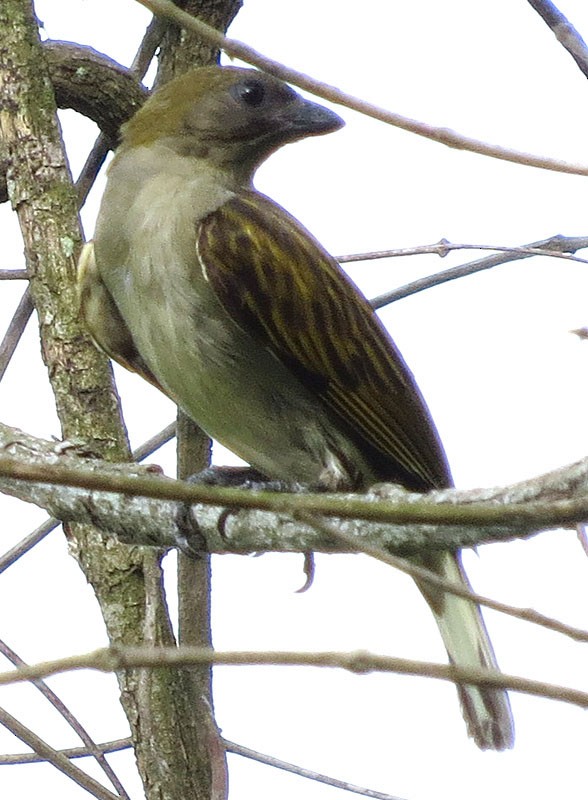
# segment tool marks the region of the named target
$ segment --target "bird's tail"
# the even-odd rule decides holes
[[[479,607],[474,603],[424,583],[417,583],[434,614],[451,663],[460,667],[481,667],[491,669],[498,669],[493,649]],[[481,749],[505,750],[512,747],[514,742],[514,725],[507,692],[498,688],[469,685],[458,685],[458,692],[469,734]],[[469,583],[458,556],[450,553],[439,553],[423,559],[422,564],[450,581],[463,584],[469,589]]]

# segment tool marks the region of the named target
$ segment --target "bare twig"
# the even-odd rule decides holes
[[[423,122],[405,117],[348,94],[333,86],[325,84],[265,56],[242,42],[226,37],[210,26],[180,9],[169,0],[137,0],[143,5],[159,16],[172,20],[182,27],[195,32],[227,53],[329,101],[349,108],[386,123],[453,148],[467,150],[502,160],[569,174],[588,175],[588,165],[569,163],[547,157],[534,155],[483,142],[460,134],[447,128],[436,127]]]
[[[36,752],[27,752],[16,754],[0,754],[0,766],[11,765],[37,763],[41,763],[47,760]],[[121,751],[132,747],[132,742],[129,736],[128,738],[119,739],[104,743],[99,743],[95,745],[96,750],[104,754]],[[94,748],[81,747],[59,750],[58,752],[69,759],[81,758],[94,756]]]
[[[411,282],[403,286],[384,293],[372,299],[372,305],[376,308],[380,308],[388,304],[449,281],[468,276],[513,261],[529,258],[533,255],[551,255],[551,251],[559,253],[568,253],[588,247],[588,237],[565,237],[557,235],[547,239],[532,243],[521,248],[517,248],[503,253],[499,253],[442,271]]]
[[[375,800],[401,800],[394,796],[351,784],[259,752],[234,742],[223,739],[223,744],[228,752],[235,754],[284,771],[350,792],[356,793]],[[22,764],[41,763],[46,760],[37,754],[28,752],[16,754],[0,754],[0,766]],[[132,747],[130,737],[109,742],[96,744],[95,748],[104,754],[120,751]],[[83,747],[63,749],[58,752],[70,759],[94,756],[94,749]]]
[[[588,78],[588,49],[583,39],[575,28],[550,0],[528,0],[529,4],[543,19],[552,31],[558,41],[570,54],[584,75]]]
[[[0,723],[14,735],[30,747],[46,761],[50,763],[57,769],[69,777],[78,785],[100,800],[120,800],[119,796],[114,794],[97,781],[75,765],[64,755],[52,747],[31,730],[21,723],[5,710],[0,707]]]
[[[1,381],[11,360],[33,311],[33,304],[28,287],[24,292],[0,345],[0,379]]]
[[[89,755],[93,756],[122,799],[129,800],[128,795],[116,774],[104,756],[104,752],[94,743],[90,735],[79,721],[42,679],[35,679],[31,682],[66,721],[85,745]],[[28,665],[4,642],[0,640],[0,652],[15,666],[20,668]]]
[[[377,800],[401,800],[398,797],[369,789],[331,777],[266,754],[223,738],[223,743],[227,752],[278,769],[330,786]],[[6,755],[0,754],[0,766],[11,764],[39,764],[46,760],[36,753],[11,753]],[[94,747],[102,753],[115,753],[133,746],[130,738],[126,738],[98,744]],[[94,755],[94,750],[86,747],[70,747],[65,750],[57,751],[69,759],[76,758],[86,758]]]
[[[356,537],[352,537],[340,528],[329,522],[305,515],[306,523],[322,531],[327,535],[348,545],[358,547],[363,553],[399,570],[422,582],[438,587],[453,594],[469,599],[480,605],[521,620],[559,633],[579,642],[588,643],[588,631],[568,624],[542,614],[531,608],[518,608],[479,594],[461,584],[450,581],[412,561],[391,554],[376,546],[364,541],[358,546]]]
[[[80,207],[83,206],[108,153],[112,146],[113,138],[102,131],[97,138],[87,158],[76,183]],[[134,58],[129,71],[137,80],[141,80],[147,71],[159,45],[167,24],[164,20],[154,18],[149,25],[142,40],[141,44]]]
[[[223,742],[227,752],[247,758],[269,766],[289,772],[296,775],[376,800],[401,800],[398,797],[355,785],[308,769],[260,752],[234,742],[224,739]],[[28,753],[14,754],[0,754],[0,766],[22,764],[41,763],[46,760],[36,753]],[[103,743],[99,743],[94,746],[98,751],[104,754],[120,751],[132,747],[131,738],[125,738]],[[69,759],[83,758],[94,755],[94,748],[78,747],[57,751]]]
[[[269,766],[289,772],[296,775],[340,789],[378,800],[402,800],[395,796],[362,787],[295,765],[272,756],[267,755],[230,741],[224,740],[225,746],[228,752],[248,758]]]
[[[29,275],[27,270],[21,269],[0,269],[0,280],[28,280]]]
[[[41,541],[61,524],[60,520],[50,517],[33,531],[13,546],[0,557],[0,573],[6,570],[20,558],[35,547]]]
[[[183,667],[210,663],[216,666],[298,666],[342,669],[359,675],[375,672],[400,674],[425,677],[456,683],[497,687],[564,702],[588,709],[588,693],[581,690],[482,668],[460,667],[372,653],[365,651],[342,652],[338,651],[305,652],[293,651],[215,651],[211,649],[195,647],[146,647],[119,646],[99,649],[89,653],[44,662],[0,674],[0,685],[14,684],[74,670],[92,669],[104,672],[113,672],[138,668]]]
[[[158,450],[165,444],[173,439],[176,434],[176,423],[172,422],[156,434],[147,440],[142,444],[132,451],[132,455],[133,461],[140,462],[154,453]]]
[[[400,248],[343,255],[334,257],[340,263],[348,263],[420,255],[437,255],[442,258],[446,257],[450,252],[460,250],[484,250],[497,251],[512,254],[532,255],[550,257],[588,264],[588,260],[570,254],[580,249],[588,247],[588,237],[564,237],[560,234],[543,241],[543,247],[536,247],[531,245],[515,246],[508,246],[481,244],[454,243],[444,238],[437,243],[406,248]]]

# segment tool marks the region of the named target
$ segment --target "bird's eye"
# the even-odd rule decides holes
[[[263,102],[265,98],[265,88],[261,82],[256,80],[248,80],[240,83],[232,88],[233,95],[239,100],[251,107],[259,107]]]

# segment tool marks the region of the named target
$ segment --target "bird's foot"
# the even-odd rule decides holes
[[[211,466],[191,476],[186,480],[190,483],[211,486],[240,488],[252,491],[267,491],[289,493],[313,492],[314,488],[300,483],[269,479],[257,470],[251,467]],[[203,551],[203,538],[189,504],[182,504],[177,516],[178,530],[182,532],[178,542],[179,549],[185,554],[195,558],[199,557]],[[305,552],[304,557],[304,583],[296,592],[301,593],[307,591],[313,583],[315,568],[313,552]],[[229,515],[238,512],[238,509],[227,509],[221,519],[224,526]]]

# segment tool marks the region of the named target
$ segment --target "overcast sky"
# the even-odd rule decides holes
[[[330,0],[247,0],[230,33],[268,55],[394,111],[502,145],[588,164],[588,85],[575,65],[525,0],[414,0],[410,3],[366,0],[357,7]],[[588,324],[588,268],[554,259],[532,259],[448,284],[395,304],[381,313],[417,378],[439,428],[458,486],[490,486],[525,479],[587,455],[588,346],[568,331]],[[584,711],[563,704],[512,694],[518,741],[512,753],[480,753],[467,737],[453,686],[395,675],[350,676],[333,672],[290,669],[224,669],[215,673],[215,703],[225,737],[290,761],[411,800],[584,797],[588,723]],[[427,244],[444,237],[455,242],[505,245],[526,243],[556,234],[587,234],[586,178],[540,171],[455,151],[339,108],[348,125],[340,132],[285,148],[260,170],[256,185],[295,214],[335,254]],[[429,611],[409,579],[364,557],[319,557],[315,586],[303,596],[293,593],[302,581],[301,557],[268,555],[258,558],[214,558],[214,639],[217,649],[357,649],[430,660],[446,659]],[[57,532],[0,578],[1,636],[29,662],[85,651],[106,643],[98,609],[73,559],[68,557],[61,532]],[[464,559],[477,591],[588,628],[588,563],[573,533],[558,531],[528,541],[481,548]],[[150,15],[130,0],[39,0],[35,6],[48,38],[79,41],[129,65]],[[506,672],[588,689],[587,647],[488,611],[486,617],[500,664]],[[36,323],[30,324],[19,355],[0,386],[1,420],[42,436],[60,435],[38,349]],[[51,680],[98,741],[125,736],[127,730],[113,677],[75,674]],[[346,794],[231,756],[231,800],[258,798],[342,799]],[[468,253],[353,264],[349,272],[368,297],[467,259]],[[134,446],[174,417],[171,404],[137,378],[116,369]],[[28,686],[0,689],[0,702],[57,747],[74,746],[75,738]],[[0,789],[9,797],[81,797],[81,791],[49,767],[0,767]],[[0,497],[7,548],[44,519],[42,512]],[[76,175],[95,136],[94,126],[69,112],[61,115]],[[22,246],[10,211],[2,207],[0,269],[22,265]],[[588,38],[588,6],[584,0],[568,0],[559,7]],[[23,287],[3,282],[0,322],[6,326]],[[129,754],[112,756],[137,800],[143,796]],[[102,187],[99,183],[83,214],[89,238]],[[0,729],[0,752],[19,752],[22,746]],[[173,472],[173,451],[168,448],[153,459]]]

